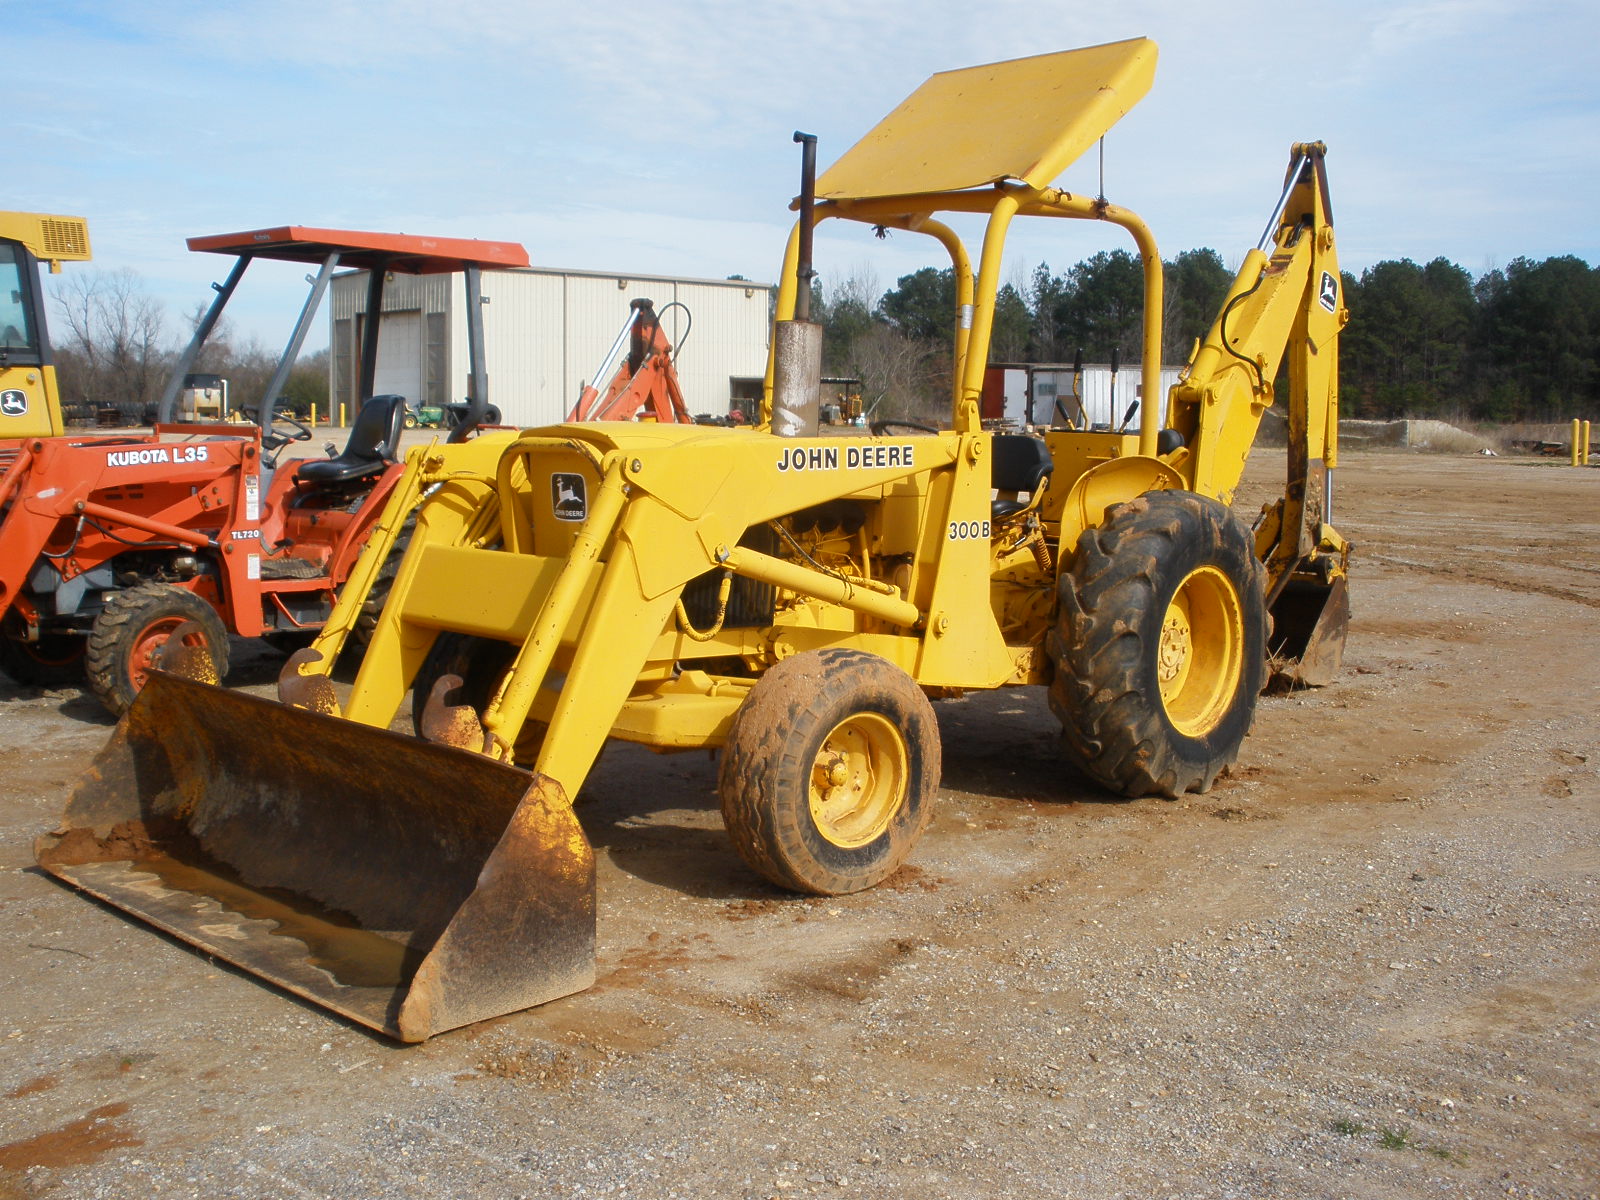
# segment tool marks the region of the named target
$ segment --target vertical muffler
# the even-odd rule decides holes
[[[37,862],[55,876],[216,956],[360,1023],[406,1042],[581,991],[595,980],[595,878],[593,853],[558,782],[475,754],[155,671],[70,799],[60,828],[36,842]]]
[[[774,358],[772,433],[785,437],[817,436],[821,417],[822,327],[810,320],[812,285],[814,277],[812,246],[815,198],[815,161],[817,137],[796,131],[793,140],[802,146],[802,186],[799,200],[798,249],[794,319],[774,323]]]

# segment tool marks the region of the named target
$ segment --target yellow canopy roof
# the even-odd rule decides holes
[[[1144,96],[1152,83],[1157,57],[1155,42],[1141,38],[934,74],[820,176],[815,192],[819,199],[852,199],[968,189],[1011,178],[1039,188],[1050,184]]]

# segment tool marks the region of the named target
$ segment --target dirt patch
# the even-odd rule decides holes
[[[19,1099],[47,1091],[57,1086],[60,1082],[58,1077],[47,1075],[28,1081],[5,1094],[8,1099]]]
[[[117,1123],[130,1110],[127,1103],[115,1103],[102,1106],[61,1127],[18,1141],[0,1145],[0,1170],[25,1171],[34,1167],[58,1168],[84,1166],[95,1162],[117,1148],[139,1146],[144,1143]]]
[[[1600,472],[1490,459],[1347,453],[1333,520],[1353,542],[1352,627],[1344,673],[1328,688],[1264,697],[1240,759],[1209,794],[1132,803],[1100,794],[1056,757],[1059,728],[1040,695],[1026,690],[936,702],[945,771],[930,827],[899,874],[866,893],[821,899],[779,893],[741,862],[721,829],[713,760],[613,745],[586,788],[578,816],[599,848],[599,986],[410,1047],[398,1047],[167,939],[31,869],[31,841],[58,823],[66,791],[111,733],[70,691],[44,695],[0,682],[0,955],[11,966],[0,1027],[0,1199],[47,1197],[445,1195],[963,1198],[1001,1196],[1281,1196],[1304,1200],[1600,1197],[1600,771],[1600,679],[1590,653],[1600,570],[1570,546],[1600,543]],[[240,641],[235,682],[269,694],[279,659]],[[1261,456],[1236,507],[1251,516],[1283,466]]]
[[[68,829],[44,854],[43,861],[48,864],[71,866],[102,862],[133,861],[153,857],[158,853],[157,844],[142,821],[124,821],[114,825],[105,837],[99,839],[87,826]]]

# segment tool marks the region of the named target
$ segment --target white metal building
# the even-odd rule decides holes
[[[689,279],[543,268],[483,272],[488,398],[509,425],[534,426],[562,421],[628,318],[630,300],[651,299],[669,339],[678,348],[677,373],[690,412],[723,415],[759,396],[768,353],[772,285],[742,281]],[[464,281],[462,275],[401,276],[385,287],[374,394],[402,394],[427,406],[466,399],[468,371]],[[361,332],[367,296],[366,272],[337,275],[331,284],[330,381],[332,400],[353,417]]]
[[[1058,396],[1063,399],[1064,410],[1075,415],[1078,406],[1068,398],[1074,395],[1074,369],[1068,364],[1000,364],[988,368],[994,379],[986,390],[1003,390],[1003,403],[985,402],[985,417],[1002,417],[1019,425],[1047,425],[1055,422],[1054,409]],[[1108,364],[1084,364],[1077,383],[1083,411],[1090,428],[1121,428],[1135,399],[1142,402],[1142,369],[1139,365],[1122,366],[1114,372]],[[1164,425],[1168,393],[1181,375],[1182,367],[1164,365],[1160,371],[1159,417]],[[1136,409],[1128,427],[1137,429],[1140,418]]]

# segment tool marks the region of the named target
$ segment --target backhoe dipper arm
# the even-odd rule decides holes
[[[673,344],[667,339],[651,300],[637,299],[631,302],[629,315],[592,381],[582,389],[581,395],[567,415],[567,422],[619,420],[632,420],[641,414],[660,423],[693,423],[679,386],[672,355]]]
[[[1286,496],[1292,505],[1302,502],[1311,461],[1322,461],[1333,468],[1337,417],[1337,335],[1349,317],[1343,301],[1329,204],[1322,143],[1295,144],[1282,195],[1259,244],[1247,254],[1217,319],[1170,395],[1168,424],[1181,434],[1192,458],[1183,469],[1197,491],[1230,502],[1264,413],[1274,402],[1276,373],[1287,357],[1290,470]],[[1301,524],[1299,513],[1285,513],[1285,529]]]

